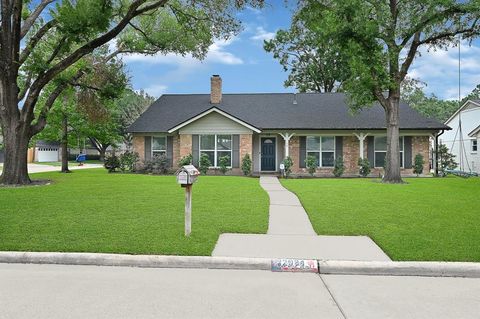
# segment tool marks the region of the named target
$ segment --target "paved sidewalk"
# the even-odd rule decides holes
[[[118,267],[0,264],[0,318],[9,319],[36,318],[40,319],[81,318],[227,318],[310,318],[341,319],[341,313],[317,274],[274,273],[265,271],[248,270],[244,271],[196,269],[155,269]]]
[[[250,270],[156,269],[121,267],[9,264],[0,264],[0,318],[10,319],[35,318],[41,319],[74,318],[275,318],[375,319],[434,318],[440,319],[461,318],[478,318],[480,311],[480,279],[370,276],[341,276],[300,273],[278,273]]]
[[[260,179],[260,185],[266,190],[270,197],[269,220],[269,226],[267,234],[221,234],[214,250],[211,256],[234,257],[292,258],[333,260],[380,261],[390,261],[389,257],[368,237],[364,236],[317,236],[304,209],[297,196],[283,187],[277,177],[268,176],[262,177]]]

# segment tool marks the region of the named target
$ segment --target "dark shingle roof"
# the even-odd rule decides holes
[[[385,113],[382,107],[378,104],[352,115],[348,108],[346,95],[341,93],[304,93],[296,94],[297,104],[293,104],[294,94],[290,93],[271,93],[267,94],[223,94],[221,104],[210,104],[210,94],[194,94],[190,95],[174,94],[167,94],[162,96],[147,109],[129,128],[129,132],[165,132],[181,123],[198,115],[214,106],[245,122],[262,130],[269,129],[385,129]],[[404,103],[400,104],[400,128],[405,129],[449,129],[449,127],[435,120],[426,118]]]

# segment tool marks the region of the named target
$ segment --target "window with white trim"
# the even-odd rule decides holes
[[[385,166],[386,155],[387,147],[387,137],[385,136],[375,136],[374,139],[374,165],[376,168],[380,168]],[[400,159],[400,167],[404,167],[404,139],[402,135],[400,138],[399,136]]]
[[[229,156],[229,162],[228,166],[231,167],[232,165],[232,135],[217,134],[213,135],[199,135],[199,155],[204,154],[208,156],[211,163],[212,163],[212,167],[218,167],[220,157]]]
[[[151,148],[152,152],[152,156],[156,156],[165,155],[166,157],[167,147],[167,140],[166,136],[153,136],[152,139],[152,143]]]
[[[333,167],[335,159],[335,137],[331,136],[306,136],[306,146],[307,156],[314,156],[318,167]]]
[[[471,152],[475,152],[475,154],[478,150],[478,143],[477,139],[472,139],[471,142]]]

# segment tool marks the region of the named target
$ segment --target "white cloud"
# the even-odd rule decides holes
[[[226,48],[236,39],[231,39],[229,40],[217,40],[209,47],[208,52],[203,62],[195,58],[190,54],[183,56],[179,54],[170,53],[166,54],[147,55],[135,54],[124,56],[123,60],[128,63],[131,62],[138,62],[156,64],[183,65],[192,66],[203,63],[211,63],[233,65],[244,64],[243,60],[232,53],[227,51]]]
[[[410,69],[409,77],[418,79],[427,83],[426,91],[429,93],[434,93],[441,98],[448,99],[458,99],[458,47],[451,46],[448,51],[442,50],[428,50],[424,48],[420,50],[421,56],[416,58]],[[476,45],[469,46],[468,42],[462,42],[461,51],[461,93],[462,97],[468,95],[480,81],[480,46]]]
[[[157,85],[153,84],[153,85],[147,87],[143,89],[146,92],[150,95],[156,97],[158,97],[163,94],[166,93],[168,87],[165,85]]]
[[[272,39],[275,35],[275,32],[269,32],[265,30],[262,26],[260,26],[256,28],[256,32],[255,33],[250,39],[257,41],[261,41],[268,40]]]

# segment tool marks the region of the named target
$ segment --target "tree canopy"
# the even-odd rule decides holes
[[[106,44],[113,49],[104,61],[112,60],[119,54],[141,53],[145,54],[166,53],[189,54],[202,59],[215,39],[228,38],[240,30],[240,23],[236,17],[236,11],[248,5],[255,7],[261,6],[264,1],[258,0],[41,0],[36,1],[2,0],[0,4],[0,124],[5,140],[5,161],[1,182],[8,184],[25,184],[30,182],[27,171],[26,156],[29,140],[45,128],[48,115],[58,96],[73,82],[94,71],[85,60],[94,52]]]
[[[457,35],[467,40],[480,35],[480,0],[468,0],[460,2],[453,0],[394,0],[390,1],[378,0],[303,0],[299,15],[307,29],[317,37],[332,41],[337,44],[351,71],[343,83],[343,88],[348,94],[351,108],[355,110],[370,106],[376,101],[384,108],[386,117],[387,141],[386,169],[383,181],[390,183],[401,183],[399,152],[399,115],[400,87],[421,47],[444,49],[457,41]]]
[[[279,30],[273,39],[264,42],[264,49],[268,52],[273,53],[273,58],[278,59],[284,70],[289,73],[287,80],[283,83],[287,87],[295,87],[301,92],[330,92],[339,90],[344,79],[346,78],[349,71],[348,66],[336,42],[323,37],[319,37],[304,26],[301,18],[294,15],[290,28],[286,30]]]

